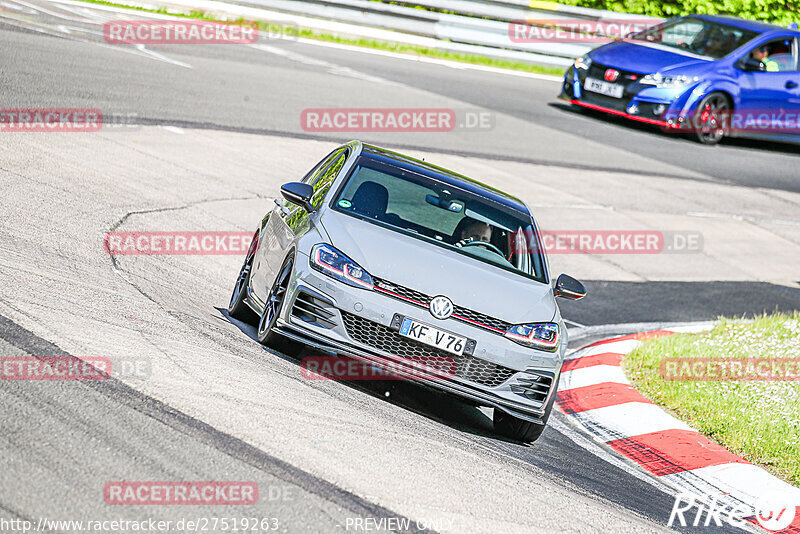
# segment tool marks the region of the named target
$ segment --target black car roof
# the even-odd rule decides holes
[[[418,173],[447,184],[487,198],[505,206],[518,210],[529,215],[529,210],[521,200],[488,185],[446,169],[437,166],[405,155],[372,145],[362,144],[361,156]]]

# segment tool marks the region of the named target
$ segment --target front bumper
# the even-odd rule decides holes
[[[567,101],[571,104],[625,118],[631,120],[659,126],[666,131],[680,132],[687,123],[687,116],[691,113],[701,91],[695,91],[696,86],[686,86],[671,88],[660,88],[642,85],[639,81],[641,74],[625,72],[621,74],[625,87],[622,98],[614,98],[587,91],[583,87],[587,76],[599,76],[598,72],[588,72],[583,69],[577,69],[570,67],[564,77],[559,98]],[[599,70],[605,69],[605,66],[597,66]]]
[[[299,254],[288,292],[288,298],[276,325],[277,330],[286,336],[312,348],[326,353],[345,356],[366,362],[400,377],[468,400],[476,404],[496,408],[516,417],[539,424],[544,424],[546,408],[556,393],[564,347],[555,353],[542,353],[517,345],[502,337],[453,320],[441,321],[426,317],[427,313],[424,309],[391,298],[376,292],[354,288],[320,274],[309,267],[307,255]],[[368,323],[387,336],[395,313],[430,323],[436,321],[436,326],[476,341],[476,346],[466,365],[461,357],[456,357],[459,370],[470,369],[469,373],[441,374],[434,372],[422,373],[420,364],[412,359],[384,350],[387,346],[362,342],[351,336],[354,319],[361,324]],[[437,350],[420,345],[427,353]],[[412,341],[402,341],[407,344],[417,344]]]

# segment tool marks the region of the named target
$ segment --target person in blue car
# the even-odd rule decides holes
[[[604,44],[578,57],[565,73],[559,96],[574,106],[657,126],[666,132],[691,135],[704,144],[715,145],[727,136],[800,143],[800,129],[767,129],[750,126],[727,130],[720,118],[739,113],[781,112],[794,116],[800,112],[800,55],[797,44],[800,40],[800,31],[795,25],[787,28],[758,21],[715,15],[690,15],[670,19],[620,40]]]
[[[779,63],[769,58],[769,50],[767,45],[763,45],[755,49],[751,52],[751,56],[755,59],[759,61],[764,65],[767,72],[780,72],[780,67]]]

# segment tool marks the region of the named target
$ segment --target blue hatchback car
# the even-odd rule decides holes
[[[577,59],[565,74],[560,97],[575,105],[661,126],[665,130],[694,134],[703,143],[716,144],[726,135],[763,138],[797,142],[800,131],[800,69],[798,51],[800,32],[769,24],[722,16],[695,15],[674,18],[623,39],[599,47]]]

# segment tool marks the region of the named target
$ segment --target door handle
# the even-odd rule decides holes
[[[798,83],[793,81],[787,81],[785,84],[785,88],[790,89],[796,88],[798,87]]]

